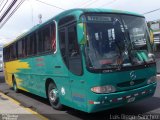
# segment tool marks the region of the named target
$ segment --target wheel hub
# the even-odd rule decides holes
[[[57,100],[57,96],[58,92],[56,89],[54,89],[49,92],[49,96],[51,101],[54,102]]]

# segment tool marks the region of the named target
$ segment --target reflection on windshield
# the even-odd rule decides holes
[[[144,64],[150,60],[151,60],[148,56],[148,55],[150,48],[149,49],[147,45],[149,42],[149,38],[147,30],[145,23],[144,18],[132,16],[122,15],[123,16],[113,15],[100,16],[96,15],[98,16],[86,16],[86,24],[87,28],[86,35],[87,42],[86,49],[87,59],[89,66],[95,68],[99,69],[104,68],[116,68],[121,66],[121,67]]]
[[[146,41],[149,41],[146,39],[149,39],[148,36],[149,38],[146,27],[144,20],[144,19],[136,17],[130,16],[123,16],[122,15],[125,26],[126,32],[128,32],[129,38],[131,41],[131,47],[137,49],[143,49],[141,50],[147,49],[147,46]]]

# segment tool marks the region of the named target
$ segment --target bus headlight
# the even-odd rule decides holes
[[[113,86],[111,85],[107,85],[105,86],[98,86],[91,88],[91,91],[97,93],[109,93],[117,91],[115,90],[117,89]]]
[[[157,79],[156,76],[152,76],[154,77],[149,78],[147,82],[147,84],[150,84],[156,82]]]
[[[153,61],[151,62],[155,61],[155,55],[153,53],[149,53],[148,55],[149,61]]]

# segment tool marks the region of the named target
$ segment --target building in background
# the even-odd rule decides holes
[[[3,48],[1,44],[0,47],[0,72],[3,71]]]
[[[153,44],[153,48],[155,52],[156,53],[160,53],[160,20],[155,20],[157,21],[149,21],[148,24],[149,29],[151,29],[152,30],[154,39]]]

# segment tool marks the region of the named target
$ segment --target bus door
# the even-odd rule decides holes
[[[62,64],[61,66],[63,70],[64,71],[62,72],[66,74],[62,74],[61,75],[59,79],[62,81],[58,84],[60,84],[59,87],[60,87],[59,89],[61,97],[61,103],[64,103],[68,105],[68,104],[70,105],[72,103],[71,94],[70,81],[68,73],[68,63],[67,48],[68,48],[67,45],[68,47],[67,42],[67,30],[65,26],[61,27],[63,28],[59,28],[59,45],[62,58],[63,64],[62,62],[63,66]]]
[[[68,65],[70,81],[71,88],[72,94],[72,98],[73,102],[77,108],[77,104],[79,108],[80,106],[81,108],[79,109],[85,109],[85,97],[86,99],[85,94],[85,82],[82,77],[82,64],[80,50],[78,45],[77,34],[77,29],[76,24],[73,24],[67,27],[68,39]]]
[[[80,52],[78,44],[77,35],[77,31],[76,22],[74,22],[73,18],[71,21],[71,19],[68,21],[64,23],[66,24],[61,27],[59,24],[59,32],[60,48],[63,61],[66,66],[68,70],[68,83],[64,82],[61,84],[65,84],[64,88],[62,89],[61,87],[61,94],[62,94],[65,96],[61,98],[68,103],[65,104],[70,104],[65,100],[71,100],[70,106],[75,107],[80,109],[84,109],[85,105],[85,91],[84,82],[82,78],[82,64]],[[63,19],[62,24],[64,20],[65,21],[65,19]],[[68,84],[69,84],[69,86],[65,86]],[[69,92],[71,93],[67,93],[68,92]],[[70,94],[70,96],[68,95]]]

